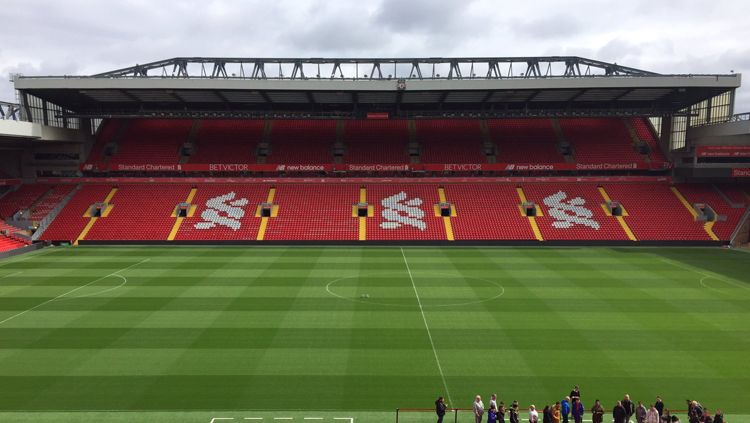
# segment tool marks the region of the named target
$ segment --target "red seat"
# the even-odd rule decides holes
[[[574,146],[576,163],[643,163],[644,159],[635,149],[632,139],[623,120],[616,118],[581,118],[577,119],[559,119],[566,140]]]
[[[346,153],[344,157],[344,162],[354,164],[392,164],[409,163],[409,158],[407,152],[407,145],[409,140],[408,121],[404,120],[351,120],[345,122],[344,140],[346,147]]]
[[[487,158],[482,149],[482,138],[479,120],[448,119],[444,120],[416,120],[416,137],[421,146],[421,163],[460,163],[464,164],[487,163]]]
[[[556,150],[557,138],[550,119],[495,119],[486,121],[493,142],[497,145],[498,149],[496,159],[498,163],[560,163],[564,161],[564,157]]]
[[[196,151],[194,155],[190,157],[189,163],[209,164],[221,164],[256,163],[256,154],[257,144],[262,138],[265,122],[264,120],[202,120],[195,138]]]
[[[271,136],[271,153],[267,158],[265,162],[275,164],[333,164],[333,153],[332,149],[336,139],[336,120],[278,120],[273,122]]]
[[[269,219],[268,228],[265,235],[265,240],[356,240],[358,236],[358,220],[352,216],[352,206],[359,201],[359,187],[351,184],[282,184],[277,187],[276,194],[274,201],[279,207],[277,217]]]

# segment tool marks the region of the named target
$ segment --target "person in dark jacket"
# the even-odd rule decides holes
[[[720,409],[717,409],[714,416],[713,421],[713,423],[724,423],[723,413],[722,413]]]
[[[551,410],[549,405],[545,405],[544,409],[543,410],[543,423],[552,423],[552,421]]]
[[[627,410],[623,405],[621,401],[618,401],[612,410],[612,414],[614,423],[627,423],[628,417]]]
[[[510,411],[510,423],[519,423],[519,405],[517,401],[514,401],[511,406]]]
[[[656,401],[654,405],[658,412],[660,417],[664,417],[664,404],[662,399],[660,396],[656,396]]]
[[[604,410],[599,400],[597,399],[592,407],[591,411],[592,415],[592,423],[602,423],[603,421]]]
[[[496,405],[492,404],[488,412],[488,418],[487,423],[497,423],[497,412]]]
[[[437,422],[438,423],[442,423],[445,415],[446,414],[447,406],[445,402],[444,397],[440,396],[435,402],[435,410],[438,417]]]
[[[583,405],[578,397],[573,398],[572,409],[572,413],[575,423],[583,423],[583,417],[585,410]]]
[[[701,421],[703,414],[703,407],[697,401],[693,400],[688,400],[688,419],[689,423],[698,423]]]
[[[575,385],[571,391],[569,397],[572,399],[570,400],[575,400],[577,397],[580,401],[581,396],[579,386],[577,385]]]
[[[629,421],[634,414],[635,412],[635,405],[630,399],[629,395],[625,394],[624,398],[621,402],[621,405],[625,408],[626,412],[626,417],[627,417],[626,421]]]
[[[570,405],[570,397],[566,397],[562,400],[561,405],[561,415],[563,423],[569,423],[569,416],[571,408]]]
[[[506,411],[507,411],[503,401],[498,402],[498,423],[505,423],[505,417]]]

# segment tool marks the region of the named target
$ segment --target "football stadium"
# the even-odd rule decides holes
[[[512,423],[528,420],[532,403],[545,423],[561,420],[543,407],[562,401],[563,422],[643,422],[637,401],[660,408],[653,422],[750,422],[750,253],[750,114],[735,114],[735,94],[741,85],[741,74],[665,74],[578,56],[535,57],[344,57],[310,58],[177,57],[89,75],[15,75],[13,82],[19,101],[1,104],[0,140],[0,421],[39,422],[435,422],[437,397],[444,397],[445,422],[491,421],[497,412]],[[598,399],[605,414],[591,412]],[[477,414],[477,394],[486,413]]]

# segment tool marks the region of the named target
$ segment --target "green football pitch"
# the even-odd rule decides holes
[[[708,409],[723,408],[730,423],[750,421],[750,253],[736,250],[697,248],[259,247],[59,247],[0,261],[0,421],[32,422],[229,422],[233,421],[394,422],[396,408],[430,408],[438,394],[447,397],[452,407],[469,408],[475,395],[497,392],[502,401],[542,406],[564,397],[575,383],[580,385],[586,409],[598,397],[609,408],[626,393],[647,403],[661,394],[668,408],[684,410],[686,397],[700,400]],[[401,423],[434,421],[430,412],[401,412]],[[470,413],[458,414],[458,422],[472,421]]]

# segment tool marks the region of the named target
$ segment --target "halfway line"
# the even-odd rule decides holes
[[[120,272],[124,271],[139,265],[150,260],[147,258],[139,262],[126,267],[94,280],[91,281],[85,284],[45,301],[35,306],[11,316],[1,321],[0,320],[0,325],[1,325],[9,321],[26,313],[34,310],[42,306],[88,286],[103,279],[116,275]]]
[[[428,336],[441,377],[445,389],[449,404],[453,404],[450,394],[442,368],[441,364],[439,360],[431,333],[416,286],[407,260],[402,246],[400,249],[414,291]]]

